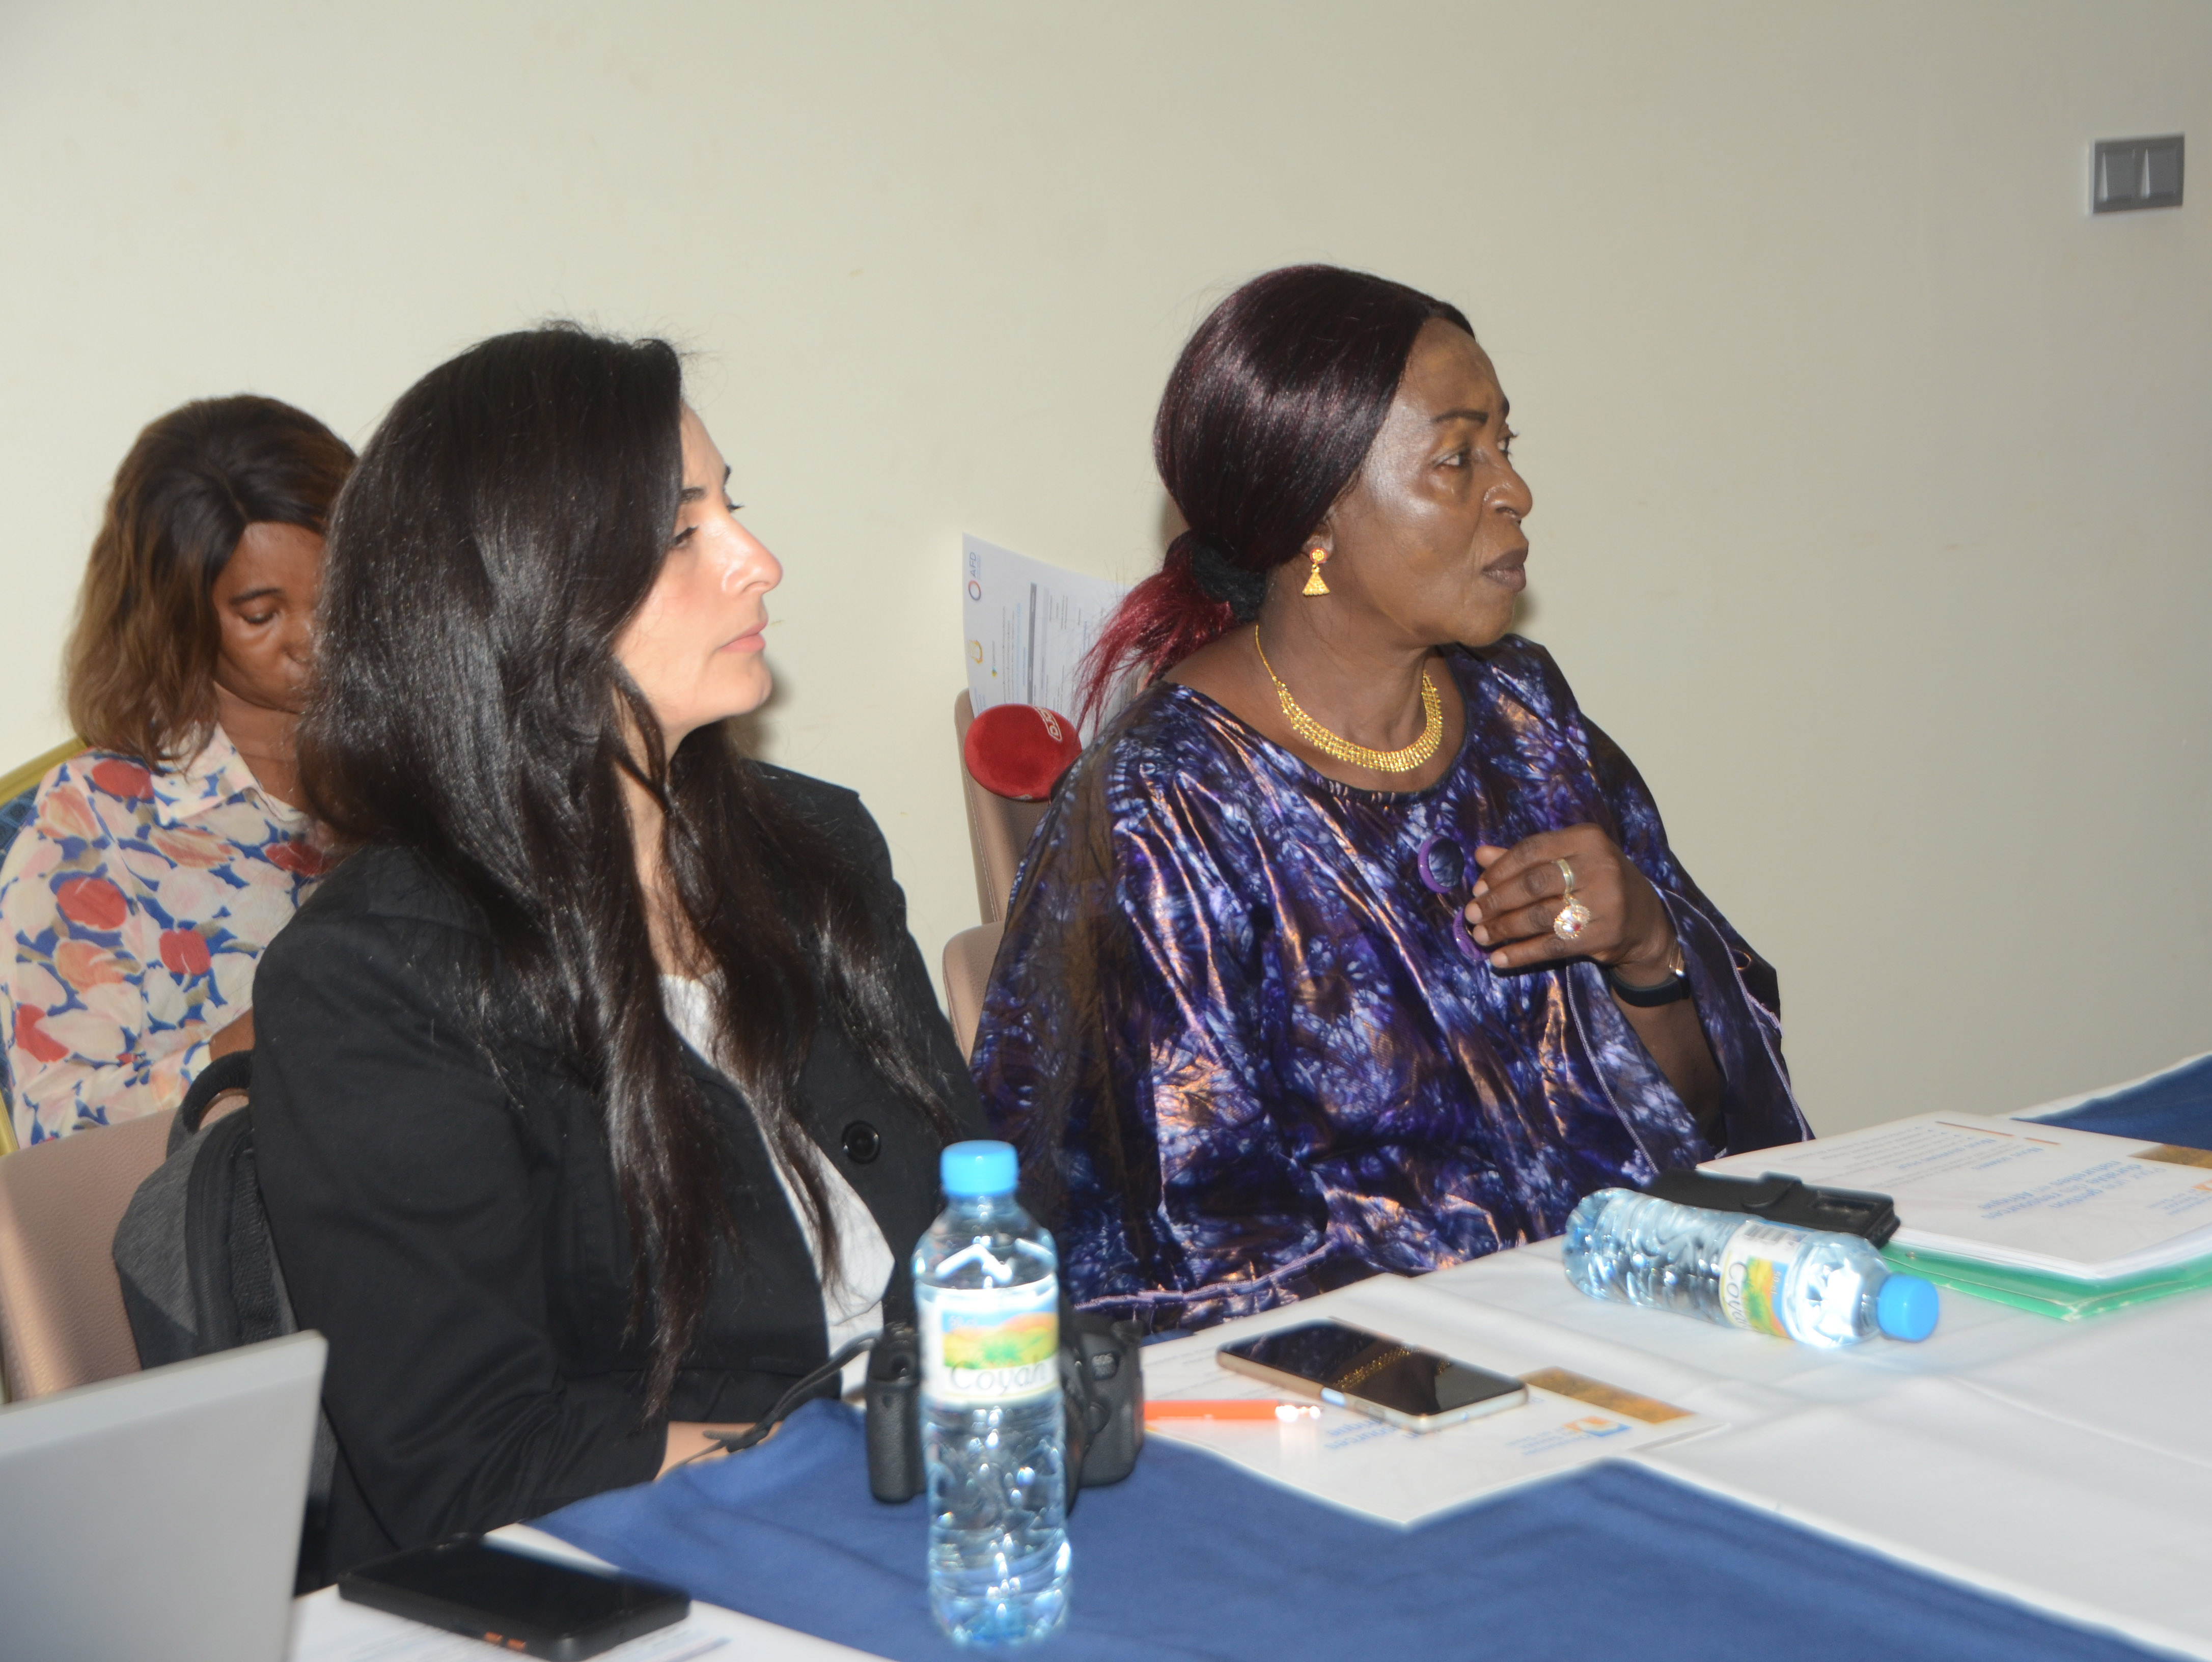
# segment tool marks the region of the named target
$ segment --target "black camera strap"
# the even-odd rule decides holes
[[[898,1503],[921,1492],[925,1485],[920,1410],[921,1361],[911,1268],[902,1263],[884,1292],[883,1331],[850,1342],[794,1382],[759,1421],[742,1431],[708,1436],[708,1445],[681,1464],[718,1453],[734,1454],[754,1447],[861,1353],[873,1350],[865,1393],[871,1490],[878,1501]],[[1064,1285],[1060,1290],[1060,1368],[1070,1512],[1079,1488],[1118,1482],[1128,1474],[1143,1444],[1142,1378],[1136,1329],[1101,1317],[1077,1313]]]
[[[805,1374],[785,1392],[762,1418],[743,1431],[709,1436],[709,1446],[680,1463],[687,1465],[712,1453],[736,1453],[757,1446],[796,1409],[815,1396],[821,1386],[841,1373],[847,1364],[875,1344],[881,1334],[871,1334],[852,1341]]]
[[[741,1432],[710,1438],[710,1447],[687,1459],[684,1465],[713,1453],[736,1453],[758,1445],[780,1423],[858,1356],[875,1346],[883,1335],[881,1331],[852,1341],[805,1374],[787,1390],[760,1420]],[[915,1325],[916,1307],[910,1261],[899,1259],[881,1300],[884,1331],[901,1325],[909,1328]]]

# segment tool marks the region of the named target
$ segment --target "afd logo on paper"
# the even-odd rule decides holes
[[[1591,1415],[1561,1423],[1510,1441],[1505,1446],[1514,1454],[1523,1459],[1538,1459],[1556,1454],[1564,1450],[1592,1440],[1606,1439],[1626,1434],[1636,1428],[1631,1423],[1607,1416]]]

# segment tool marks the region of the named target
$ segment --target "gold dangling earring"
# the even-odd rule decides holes
[[[1318,547],[1308,549],[1308,556],[1311,563],[1310,577],[1302,591],[1304,597],[1326,596],[1331,592],[1323,578],[1322,567],[1328,556],[1327,551]]]

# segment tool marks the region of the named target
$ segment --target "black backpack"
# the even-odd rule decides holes
[[[250,1101],[208,1123],[209,1107],[226,1093],[250,1093],[252,1055],[249,1050],[219,1058],[199,1074],[172,1122],[165,1161],[137,1190],[118,1228],[112,1250],[125,1309],[143,1368],[155,1368],[298,1331],[272,1242],[257,1176]],[[327,1417],[319,1414],[299,1566],[301,1590],[321,1585],[324,1528],[337,1452]]]

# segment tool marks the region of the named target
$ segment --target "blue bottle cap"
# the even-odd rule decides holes
[[[1925,1278],[1894,1273],[1885,1281],[1877,1296],[1876,1319],[1881,1330],[1891,1337],[1916,1342],[1926,1338],[1936,1327],[1940,1309],[1937,1289]]]
[[[944,1192],[950,1198],[971,1198],[1012,1193],[1018,1184],[1018,1170],[1016,1152],[1012,1145],[1001,1141],[975,1140],[954,1143],[944,1149],[940,1159],[940,1176]]]

